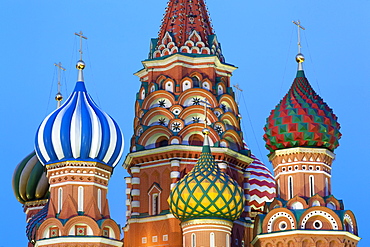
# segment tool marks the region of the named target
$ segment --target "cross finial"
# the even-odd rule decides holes
[[[59,108],[61,104],[61,102],[63,98],[63,97],[60,91],[61,85],[61,71],[65,71],[67,70],[63,67],[62,66],[61,62],[57,63],[59,64],[54,63],[55,66],[58,67],[58,91],[55,97],[55,98],[57,101],[57,107]]]
[[[302,25],[301,27],[301,23],[299,19],[298,21],[293,21],[294,24],[297,25],[298,31],[298,54],[302,53],[301,52],[301,44],[300,33],[300,29],[305,30],[305,29]]]
[[[80,56],[80,60],[82,60],[82,56],[83,52],[82,47],[82,40],[85,39],[87,40],[87,37],[85,36],[83,36],[83,32],[81,31],[78,33],[76,33],[74,34],[80,37],[80,51],[79,49]]]
[[[238,105],[239,103],[239,96],[238,92],[239,90],[239,93],[243,92],[243,89],[240,88],[239,84],[237,84],[233,85],[234,88],[238,90],[236,93],[236,98]]]

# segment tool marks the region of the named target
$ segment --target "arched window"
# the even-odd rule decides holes
[[[192,233],[191,238],[191,247],[196,247],[196,237],[195,233]]]
[[[218,85],[218,95],[224,94],[223,93],[223,87],[220,85]]]
[[[294,198],[293,197],[293,180],[292,176],[289,176],[288,179],[288,199]]]
[[[190,135],[189,141],[189,145],[200,146],[204,145],[203,144],[203,139],[200,135],[196,134],[195,134],[191,136]]]
[[[199,83],[200,85],[199,78],[195,76],[192,77],[193,85],[194,89],[195,87],[199,87],[200,86]]]
[[[58,213],[60,213],[62,209],[63,194],[63,190],[64,189],[60,188],[58,190]]]
[[[101,189],[98,189],[97,195],[98,205],[99,212],[101,213],[102,211],[101,206],[102,208],[102,202],[101,193]]]
[[[78,189],[78,211],[83,212],[84,210],[84,190],[83,186],[79,186]]]
[[[302,203],[297,201],[298,202],[294,202],[291,206],[291,208],[296,210],[299,209],[304,209],[303,204]]]
[[[211,232],[210,235],[210,247],[215,247],[215,236],[213,232]]]
[[[314,177],[315,176],[311,175],[309,177],[310,193],[310,197],[311,197],[315,194],[314,183]]]
[[[168,140],[167,138],[163,136],[163,137],[158,138],[155,144],[155,146],[156,148],[166,146],[168,146]]]

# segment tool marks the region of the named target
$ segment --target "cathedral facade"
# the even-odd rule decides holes
[[[13,187],[17,200],[22,203],[27,217],[27,235],[30,246],[117,246],[134,247],[155,246],[194,247],[198,246],[221,247],[283,247],[325,247],[355,247],[360,239],[354,214],[344,208],[343,202],[331,194],[331,170],[341,135],[340,126],[333,111],[314,90],[305,76],[303,67],[304,57],[300,52],[296,58],[298,65],[297,74],[289,91],[267,118],[264,137],[273,169],[273,173],[255,156],[244,142],[239,109],[231,80],[235,66],[226,62],[220,43],[212,27],[204,0],[170,0],[164,14],[158,37],[151,40],[148,58],[142,61],[143,68],[136,73],[140,82],[134,105],[133,133],[129,142],[130,150],[124,159],[123,166],[130,176],[126,177],[126,222],[122,229],[110,216],[107,195],[108,183],[113,171],[123,155],[123,136],[118,123],[95,104],[84,84],[82,55],[76,66],[78,74],[75,89],[65,102],[42,121],[36,133],[35,150],[20,162],[14,172]]]

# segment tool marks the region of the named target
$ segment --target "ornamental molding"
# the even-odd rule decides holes
[[[188,55],[182,54],[177,53],[165,58],[159,59],[153,59],[141,61],[145,68],[133,74],[141,78],[146,77],[148,72],[168,71],[170,69],[176,66],[181,66],[191,68],[207,68],[212,67],[216,69],[218,74],[225,76],[232,76],[230,75],[237,67],[227,64],[222,63],[216,55],[212,55],[197,57],[193,57]]]
[[[131,165],[140,165],[132,163],[135,159],[148,157],[149,156],[155,157],[156,155],[163,154],[167,154],[170,156],[161,160],[166,160],[166,164],[170,163],[170,159],[178,159],[180,160],[189,158],[185,157],[178,157],[178,153],[182,151],[187,154],[192,153],[196,153],[201,154],[202,146],[175,145],[174,145],[169,145],[169,146],[139,151],[129,153],[126,157],[123,166],[126,170],[130,168]],[[228,148],[216,147],[211,147],[211,151],[213,155],[218,155],[223,154],[233,158],[240,162],[250,164],[255,160],[245,155],[233,150]],[[175,151],[177,156],[171,157],[171,151]],[[149,161],[144,163],[147,164],[151,162]],[[158,162],[158,160],[154,160],[153,162]],[[159,167],[164,164],[158,164]],[[215,159],[216,162],[220,160]]]
[[[48,239],[37,240],[35,247],[50,246],[56,246],[61,243],[62,239],[63,243],[68,245],[72,243],[74,247],[74,244],[81,243],[81,241],[87,245],[88,246],[94,246],[98,243],[106,245],[118,247],[122,247],[122,241],[118,240],[110,239],[103,237],[88,236],[87,239],[85,236],[82,240],[81,237],[74,237],[76,236],[71,237],[67,236],[63,236],[63,237],[52,238]]]
[[[64,162],[60,162],[49,164],[46,165],[46,169],[48,170],[66,167],[78,167],[82,168],[87,167],[97,167],[102,169],[106,171],[112,172],[113,168],[109,166],[99,162],[93,161],[62,161]]]
[[[294,148],[290,148],[278,150],[275,150],[273,154],[269,157],[270,162],[271,161],[277,157],[289,155],[300,154],[323,154],[328,156],[334,160],[335,158],[335,154],[332,152],[326,149],[322,148],[311,148],[298,147]]]
[[[24,207],[27,208],[26,211],[32,210],[39,209],[39,207],[43,208],[44,206],[48,201],[48,199],[41,199],[43,200],[38,200],[26,202],[24,203]]]
[[[336,236],[340,237],[344,236],[347,237],[352,240],[357,242],[362,239],[361,238],[353,234],[346,231],[336,231],[316,230],[290,230],[292,231],[287,231],[268,233],[260,234],[255,237],[252,241],[251,243],[252,245],[256,244],[257,241],[266,239],[270,239],[278,237],[287,237],[292,236],[299,237],[299,235],[303,235],[304,236],[308,235],[308,237],[317,236],[325,237]]]
[[[161,215],[148,217],[142,218],[131,218],[127,220],[127,226],[128,226],[133,223],[142,223],[153,222],[165,220],[171,219],[175,219],[175,217],[171,214],[167,214],[165,215]]]
[[[181,227],[183,228],[191,226],[202,225],[209,225],[213,227],[216,227],[213,225],[220,225],[229,227],[231,231],[231,229],[233,225],[233,222],[231,221],[220,219],[192,219],[194,220],[189,220],[181,223]]]

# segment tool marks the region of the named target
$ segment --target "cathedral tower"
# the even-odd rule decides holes
[[[313,89],[306,78],[303,68],[304,57],[300,52],[300,42],[299,47],[299,54],[295,57],[298,64],[297,74],[289,91],[271,113],[267,120],[264,137],[267,149],[270,150],[269,158],[273,165],[275,178],[277,185],[277,198],[265,205],[264,214],[259,215],[255,221],[253,246],[257,247],[264,246],[287,246],[291,247],[304,246],[328,246],[332,247],[347,246],[356,246],[359,240],[356,220],[353,213],[349,210],[345,210],[343,202],[332,195],[331,186],[331,173],[332,163],[335,157],[334,150],[339,145],[338,141],[341,136],[339,131],[340,126],[333,111]],[[298,29],[302,26],[297,21]]]
[[[63,105],[46,117],[37,131],[35,143],[35,150],[40,162],[46,167],[46,173],[50,186],[50,195],[48,203],[39,213],[39,217],[34,217],[33,232],[36,232],[32,241],[38,246],[60,246],[73,245],[84,242],[85,246],[122,246],[119,226],[110,218],[108,201],[106,197],[108,182],[114,168],[122,155],[123,149],[123,136],[118,126],[113,119],[99,108],[94,102],[86,90],[83,77],[84,62],[81,60],[77,62],[78,80],[73,92]]]
[[[253,191],[253,203],[245,203],[245,210],[232,226],[232,240],[240,244],[250,242],[252,227],[252,210],[258,209],[264,202],[272,199],[275,194],[273,178],[262,163],[249,170],[249,166],[254,160],[250,151],[244,145],[240,122],[239,110],[231,84],[230,79],[236,67],[226,63],[216,35],[211,25],[204,0],[169,0],[157,39],[152,39],[148,59],[142,61],[144,68],[136,73],[141,83],[135,104],[134,134],[131,139],[131,147],[124,164],[130,176],[126,178],[127,186],[127,222],[124,241],[125,246],[145,246],[171,244],[171,246],[183,246],[181,223],[171,212],[167,200],[176,183],[192,170],[200,157],[203,143],[202,131],[206,122],[209,129],[209,145],[212,149],[212,154],[221,170],[225,172],[242,187],[247,199],[249,191]],[[206,109],[206,119],[204,119],[204,109]]]

